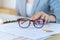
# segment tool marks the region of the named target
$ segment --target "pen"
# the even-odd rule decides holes
[[[44,30],[42,31],[49,32],[53,32],[53,30]]]
[[[14,21],[7,21],[3,22],[3,24],[10,23],[17,22],[17,20],[12,20]]]

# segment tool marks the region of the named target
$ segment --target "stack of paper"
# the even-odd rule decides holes
[[[49,24],[44,25],[44,27],[39,29],[35,28],[33,28],[35,27],[31,24],[29,28],[20,28],[17,22],[16,23],[12,23],[0,25],[0,31],[6,32],[12,34],[19,36],[19,37],[22,36],[26,38],[33,39],[33,40],[37,40],[43,38],[45,38],[51,35],[55,34],[60,33],[60,24],[51,23]],[[54,32],[46,32],[43,30],[52,30]],[[26,24],[25,23],[25,25],[26,25]]]

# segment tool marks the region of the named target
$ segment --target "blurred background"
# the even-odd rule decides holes
[[[0,13],[5,13],[15,15],[16,13],[16,0],[0,0]]]

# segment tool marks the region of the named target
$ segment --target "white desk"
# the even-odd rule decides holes
[[[39,40],[44,37],[47,36],[51,36],[49,35],[60,33],[59,29],[60,31],[60,24],[49,24],[44,26],[43,28],[39,29],[34,28],[32,24],[31,25],[30,27],[26,29],[20,28],[17,22],[14,23],[4,24],[0,25],[0,31],[3,32],[16,35],[17,37],[21,37],[22,36],[26,38],[29,38],[35,40]],[[53,30],[55,32],[47,33],[42,30],[46,30],[44,29]],[[0,36],[0,38],[1,38],[1,37]],[[4,40],[4,37],[3,38]]]

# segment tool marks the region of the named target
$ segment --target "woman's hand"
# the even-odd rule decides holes
[[[47,21],[48,22],[52,22],[56,21],[55,18],[56,20],[55,16],[46,14],[47,13],[41,12],[39,12],[34,15],[33,16],[31,19],[31,20],[35,20],[41,18],[39,19],[44,19],[46,24]]]

